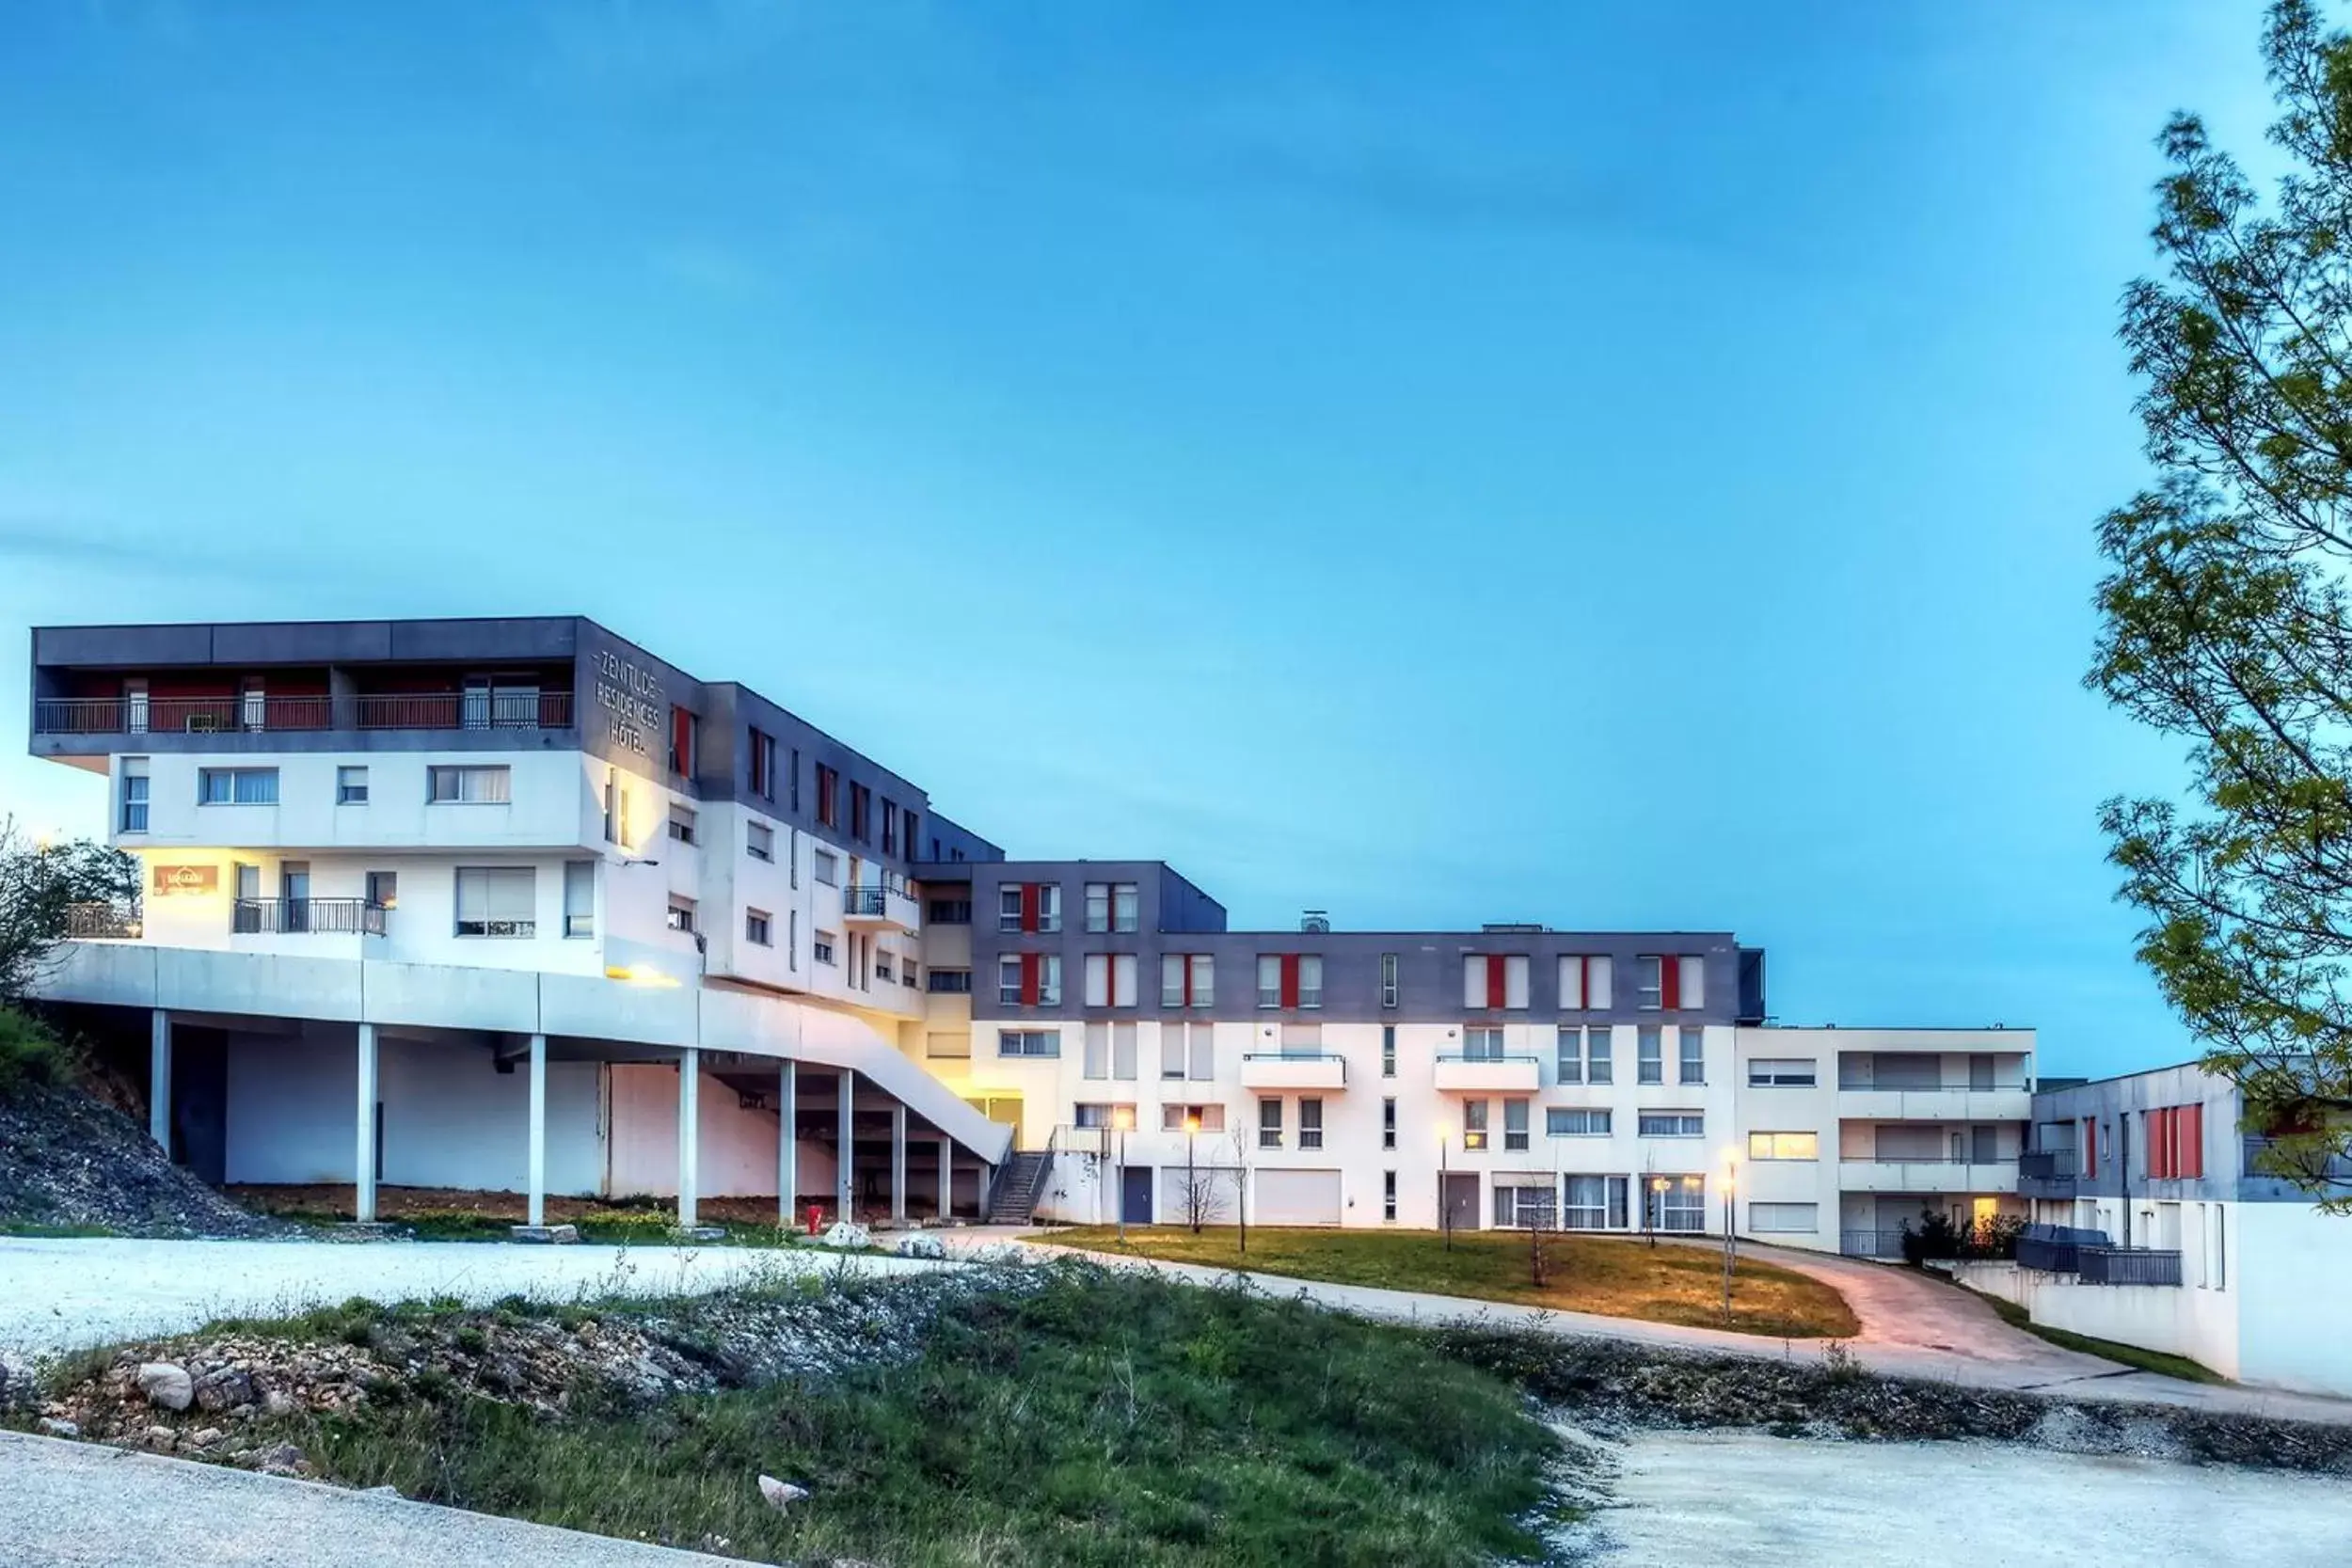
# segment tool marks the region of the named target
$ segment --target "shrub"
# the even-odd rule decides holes
[[[62,1082],[68,1076],[69,1057],[65,1044],[40,1022],[13,1008],[0,1008],[0,1097],[5,1097],[28,1085],[45,1085]]]

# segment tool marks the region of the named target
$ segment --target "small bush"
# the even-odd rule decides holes
[[[63,1082],[69,1076],[70,1057],[66,1044],[40,1022],[12,1008],[0,1008],[0,1097],[6,1097],[28,1085],[51,1085]]]

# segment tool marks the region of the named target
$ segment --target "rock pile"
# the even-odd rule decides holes
[[[162,1155],[142,1127],[117,1110],[72,1087],[29,1085],[0,1101],[0,1219],[37,1225],[99,1227],[125,1234],[154,1236],[253,1237],[300,1235],[294,1227],[247,1212]]]

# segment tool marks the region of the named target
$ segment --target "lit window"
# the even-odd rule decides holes
[[[1748,1137],[1748,1158],[1753,1161],[1818,1161],[1818,1133],[1811,1132],[1752,1132]]]

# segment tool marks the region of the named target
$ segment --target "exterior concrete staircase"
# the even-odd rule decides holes
[[[1052,1159],[1052,1150],[1041,1152],[1015,1152],[1000,1169],[990,1196],[986,1222],[994,1225],[1025,1225],[1031,1222],[1035,1208],[1045,1184]]]

